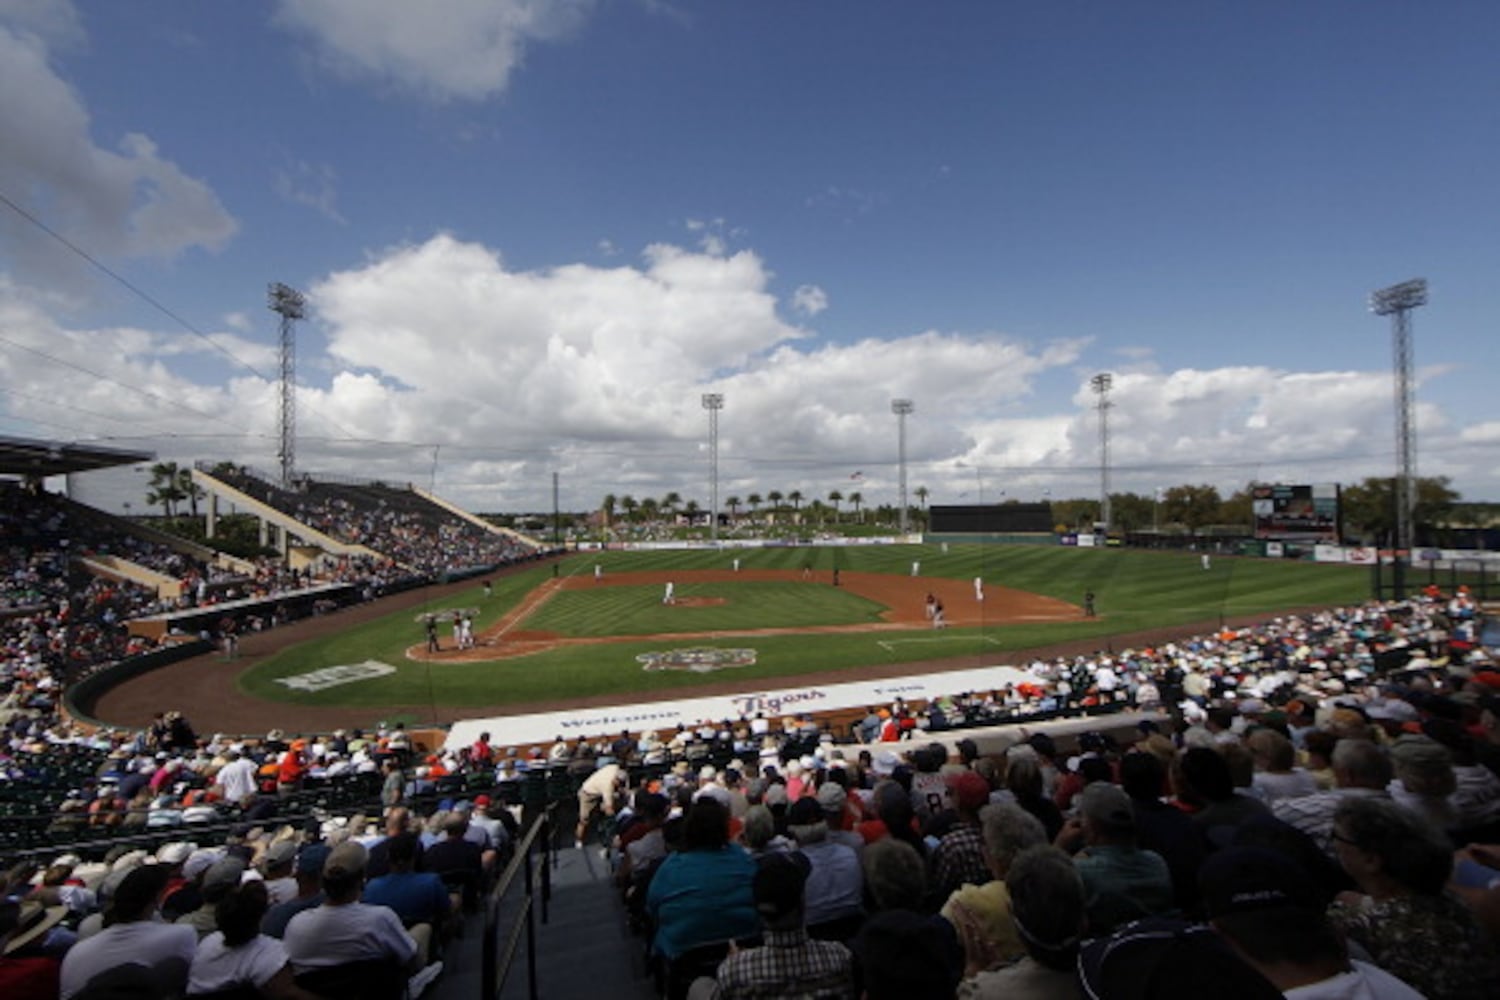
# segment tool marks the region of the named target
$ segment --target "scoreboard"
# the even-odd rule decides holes
[[[1251,496],[1255,538],[1268,540],[1339,543],[1340,537],[1340,492],[1338,484],[1316,484],[1312,485],[1259,485],[1252,487]]]
[[[996,505],[934,505],[929,508],[931,533],[1016,534],[1051,533],[1055,527],[1050,503],[1008,503]]]

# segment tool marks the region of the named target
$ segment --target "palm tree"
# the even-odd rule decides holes
[[[149,506],[162,506],[165,517],[174,517],[176,504],[187,498],[181,487],[181,471],[176,462],[160,462],[150,467],[150,491],[145,499]]]
[[[758,511],[758,507],[764,501],[759,493],[750,493],[746,500],[752,511],[752,518]]]
[[[854,508],[857,518],[862,521],[861,512],[861,506],[863,502],[862,493],[856,491],[850,493],[847,499]]]
[[[693,499],[689,499],[684,506],[683,511],[688,520],[689,525],[694,524],[701,510],[699,503]]]
[[[768,520],[775,521],[775,513],[780,507],[781,502],[783,499],[783,494],[777,490],[772,490],[767,493],[767,500],[771,506]]]
[[[643,520],[649,523],[654,522],[657,518],[661,509],[661,505],[655,498],[647,497],[640,502],[640,509]]]
[[[601,503],[601,512],[603,513],[606,525],[613,521],[616,507],[618,503],[618,499],[612,492],[605,495]]]
[[[919,486],[914,490],[914,494],[917,498],[921,506],[925,508],[927,499],[931,492],[924,486]]]
[[[737,520],[737,511],[742,502],[738,496],[728,496],[724,502],[724,506],[730,513],[732,520]]]
[[[621,507],[625,512],[627,520],[633,522],[635,518],[635,514],[639,506],[639,502],[631,495],[626,495],[620,498],[619,503]]]
[[[670,491],[664,495],[660,503],[660,508],[666,516],[671,517],[682,503],[682,498],[676,491]]]
[[[839,509],[839,504],[845,498],[840,490],[835,489],[829,492],[828,499],[833,507],[836,522],[838,521]]]
[[[800,509],[800,505],[803,499],[803,494],[798,490],[792,490],[787,495],[787,499],[793,506],[794,512]]]
[[[191,468],[179,468],[177,476],[177,484],[178,490],[189,503],[192,517],[196,519],[198,515],[198,501],[206,497],[206,492],[194,481]]]

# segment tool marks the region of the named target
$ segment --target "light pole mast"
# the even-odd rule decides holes
[[[906,417],[914,412],[914,403],[908,399],[893,399],[891,403],[892,412],[897,416],[898,424],[899,512],[899,530],[903,536],[907,534],[909,525],[909,516],[907,486],[906,445]]]
[[[704,393],[701,398],[702,407],[709,412],[709,441],[711,461],[711,496],[710,513],[711,539],[714,545],[718,545],[718,415],[724,404],[724,396],[720,393]]]
[[[1112,386],[1112,375],[1108,373],[1101,373],[1094,376],[1091,381],[1092,390],[1098,397],[1096,408],[1098,412],[1099,433],[1100,471],[1101,473],[1100,518],[1107,536],[1111,520],[1109,440],[1108,411],[1112,405],[1108,397]]]
[[[302,293],[280,282],[270,284],[268,294],[268,308],[280,315],[280,398],[279,402],[281,487],[290,490],[295,473],[295,367],[294,322],[305,316],[305,299]]]
[[[1395,389],[1397,452],[1397,477],[1395,495],[1397,522],[1396,541],[1398,574],[1403,550],[1409,559],[1414,539],[1413,510],[1415,503],[1415,441],[1413,421],[1413,389],[1410,311],[1427,303],[1427,285],[1425,279],[1415,279],[1375,291],[1369,299],[1372,313],[1392,316]]]

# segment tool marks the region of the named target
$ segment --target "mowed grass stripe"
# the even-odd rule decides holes
[[[981,654],[1003,664],[1008,651],[1094,637],[1102,648],[1114,634],[1294,607],[1357,603],[1369,594],[1369,574],[1364,568],[1216,557],[1206,573],[1195,553],[1083,550],[1042,546],[963,546],[913,545],[694,552],[582,553],[562,561],[558,574],[591,577],[596,563],[607,573],[728,569],[737,555],[743,569],[800,570],[806,563],[825,577],[837,561],[844,570],[909,575],[912,560],[920,561],[923,575],[966,579],[982,574],[990,585],[1040,593],[1077,603],[1086,589],[1096,592],[1101,619],[1071,622],[954,628],[939,636],[929,630],[767,636],[706,642],[681,639],[580,646],[487,663],[420,663],[407,660],[404,651],[424,639],[416,613],[407,611],[281,652],[241,676],[241,689],[260,697],[313,704],[369,706],[431,704],[435,720],[464,716],[463,706],[498,706],[565,699],[582,694],[612,694],[627,702],[723,680],[723,675],[643,671],[636,655],[689,645],[755,648],[758,662],[732,674],[749,687],[814,671],[856,670],[862,666]],[[683,624],[707,608],[662,608],[660,587],[586,586],[577,591],[560,591],[518,627],[594,637],[725,630],[711,615]],[[791,606],[758,591],[762,581],[718,584],[732,612],[759,607],[754,623],[726,628],[768,628],[856,620],[879,611],[845,592],[798,582],[783,584]],[[500,579],[488,601],[478,585],[430,609],[478,607],[481,633],[552,576],[550,567]],[[273,679],[370,658],[397,666],[395,675],[310,694],[290,691]],[[679,594],[696,595],[698,585],[679,581]]]
[[[676,583],[676,597],[683,602],[699,599],[724,602],[702,606],[662,604],[663,586],[613,586],[561,591],[519,625],[522,629],[551,631],[567,637],[600,637],[850,624],[878,621],[884,606],[833,587],[784,582],[747,581],[742,583]]]

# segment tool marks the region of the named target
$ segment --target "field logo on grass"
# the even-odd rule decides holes
[[[728,649],[704,647],[690,648],[640,654],[636,657],[646,671],[674,670],[704,673],[753,665],[757,655],[755,649]]]
[[[367,660],[362,663],[332,666],[307,673],[276,679],[276,682],[298,691],[315,692],[345,684],[395,673],[396,667],[379,661]]]

